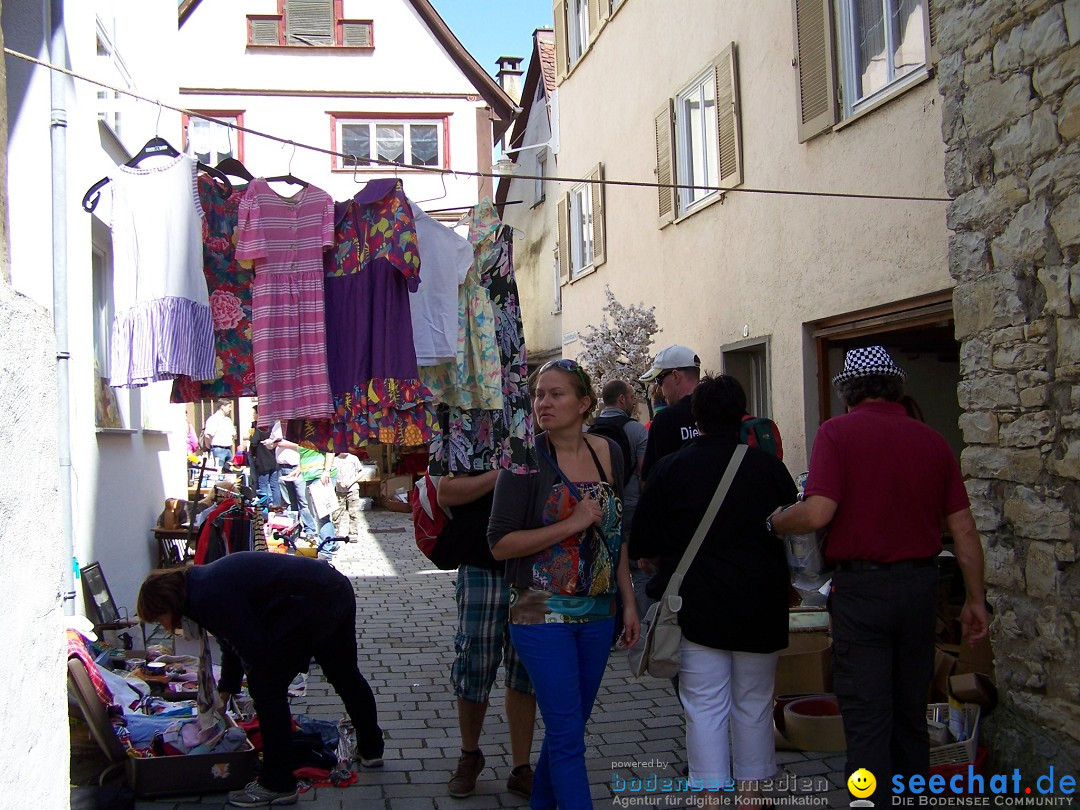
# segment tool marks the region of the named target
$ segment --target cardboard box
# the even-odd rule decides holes
[[[996,688],[989,678],[980,673],[965,673],[949,676],[948,685],[950,694],[960,702],[977,704],[984,710],[988,711],[996,705],[997,697]]]
[[[789,646],[780,652],[776,670],[774,694],[823,693],[830,692],[832,687],[832,669],[831,638],[825,633],[796,633],[789,635]]]
[[[403,475],[389,477],[383,480],[380,486],[381,503],[385,506],[387,502],[391,501],[395,492],[399,489],[403,488],[407,491],[412,489],[413,483],[411,476]]]

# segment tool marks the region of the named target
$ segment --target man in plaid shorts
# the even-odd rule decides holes
[[[530,760],[536,710],[536,703],[529,677],[512,644],[509,634],[509,587],[503,576],[504,566],[492,557],[487,541],[487,525],[492,505],[497,470],[479,474],[440,478],[438,489],[438,505],[452,510],[451,528],[461,563],[458,569],[455,595],[458,607],[458,628],[455,638],[455,656],[451,676],[456,696],[462,752],[447,789],[450,797],[463,798],[472,794],[485,762],[479,743],[490,694],[501,660],[505,669],[505,703],[509,727],[513,768],[507,780],[508,792],[530,798],[533,776]]]

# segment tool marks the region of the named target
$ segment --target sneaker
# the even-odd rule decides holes
[[[370,768],[381,768],[384,764],[382,757],[372,757],[370,758],[360,757],[360,762],[363,767]]]
[[[251,781],[244,789],[229,792],[227,799],[230,805],[242,807],[263,807],[295,804],[298,800],[298,793],[296,789],[282,792],[272,791],[264,787],[257,781]]]
[[[507,781],[506,789],[510,793],[527,799],[531,798],[532,785],[534,776],[532,767],[527,764],[513,770]]]
[[[452,778],[448,784],[448,794],[454,798],[462,798],[470,796],[475,790],[477,778],[485,766],[485,758],[481,751],[474,753],[462,753],[459,759],[457,767]]]

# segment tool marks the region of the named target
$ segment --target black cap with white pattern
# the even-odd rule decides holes
[[[833,377],[832,382],[834,386],[855,378],[878,375],[883,376],[893,376],[902,379],[906,379],[906,373],[895,364],[887,351],[881,346],[871,346],[849,350],[846,355],[845,360],[844,370]]]

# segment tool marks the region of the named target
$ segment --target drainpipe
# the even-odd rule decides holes
[[[57,353],[56,376],[58,403],[58,450],[61,515],[64,545],[63,604],[64,615],[75,615],[74,558],[74,544],[72,520],[69,365],[68,336],[67,223],[66,133],[67,123],[65,74],[50,70],[50,100],[51,192],[53,315]],[[49,37],[49,62],[64,68],[68,66],[64,20],[64,0],[43,0],[43,10]]]

